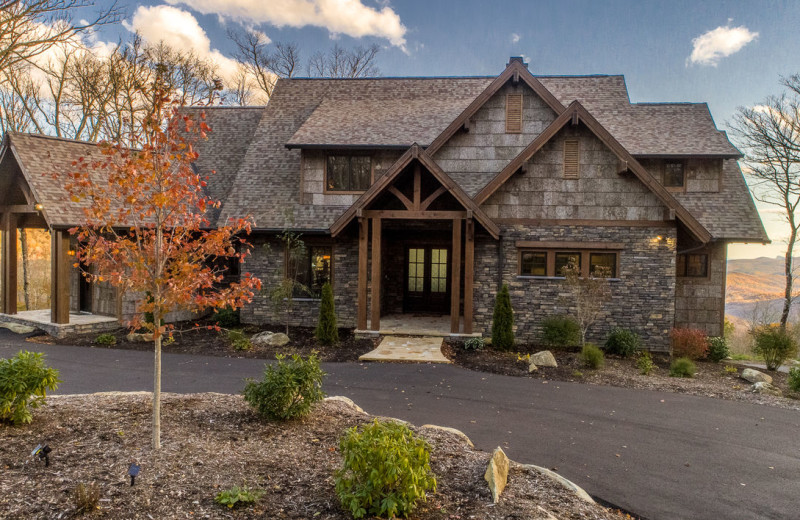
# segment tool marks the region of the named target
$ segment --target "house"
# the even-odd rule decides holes
[[[332,282],[340,325],[366,332],[380,332],[382,319],[423,315],[450,316],[446,334],[489,333],[494,297],[503,283],[510,287],[518,340],[536,341],[544,317],[569,313],[561,267],[575,261],[587,277],[598,265],[610,271],[611,298],[588,338],[600,342],[615,325],[636,330],[651,349],[668,349],[668,333],[674,327],[701,328],[711,335],[723,334],[727,245],[732,242],[769,242],[736,160],[742,155],[716,127],[705,103],[630,103],[623,76],[534,76],[520,58],[512,58],[499,77],[470,77],[339,79],[281,79],[266,108],[205,108],[212,134],[200,146],[199,171],[217,170],[209,184],[212,195],[223,201],[216,222],[250,215],[254,221],[253,250],[243,269],[261,277],[267,287],[290,272],[311,289],[297,298],[291,318],[294,325],[313,325],[318,311],[317,290],[328,280]],[[0,178],[11,170],[41,169],[41,156],[50,145],[22,143],[39,137],[12,135],[3,149],[17,151],[0,159]],[[260,325],[281,322],[266,292],[241,311],[242,320]],[[305,246],[301,257],[285,254],[280,235],[287,229],[300,234]],[[33,198],[3,204],[40,202],[45,190],[32,187]],[[22,148],[37,147],[39,157],[24,158]],[[69,204],[53,200],[43,206]]]

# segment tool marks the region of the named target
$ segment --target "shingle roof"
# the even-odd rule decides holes
[[[97,144],[32,134],[9,133],[7,139],[16,154],[24,176],[37,202],[43,205],[42,215],[50,226],[72,226],[84,220],[83,208],[88,207],[90,201],[72,202],[64,186],[64,179],[54,179],[53,174],[65,174],[73,170],[72,162],[81,157],[89,158],[101,156]]]
[[[765,230],[736,160],[730,159],[723,161],[723,177],[721,190],[717,192],[687,193],[674,193],[675,198],[710,232],[715,239],[724,239],[751,242],[768,242],[769,238]]]

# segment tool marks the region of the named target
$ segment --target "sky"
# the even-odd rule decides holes
[[[507,0],[147,0],[140,2],[119,0],[125,14],[123,24],[103,28],[95,36],[100,41],[117,41],[136,29],[149,41],[163,39],[172,45],[216,60],[223,71],[233,66],[234,46],[227,35],[229,30],[259,31],[266,42],[297,42],[304,57],[337,44],[347,47],[377,43],[382,48],[376,61],[383,76],[428,76],[499,75],[511,56],[524,55],[533,74],[625,74],[631,102],[707,102],[719,129],[726,130],[738,106],[753,106],[770,95],[781,93],[780,78],[800,72],[800,0],[685,1]],[[729,259],[783,255],[787,233],[774,211],[760,211],[773,245],[730,245]]]

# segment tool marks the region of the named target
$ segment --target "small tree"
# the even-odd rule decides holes
[[[587,332],[591,326],[595,323],[602,312],[605,304],[610,298],[610,289],[608,280],[609,270],[601,266],[596,267],[589,277],[582,277],[580,268],[575,262],[569,262],[562,270],[569,294],[569,299],[575,310],[574,318],[579,324],[581,335],[581,346],[585,345]]]
[[[332,345],[338,342],[339,338],[335,311],[333,291],[329,281],[322,286],[318,325],[315,331],[315,335],[318,341],[324,345]]]
[[[492,330],[492,346],[499,349],[506,350],[513,348],[515,340],[513,329],[513,313],[508,286],[505,283],[496,297],[493,315]]]
[[[249,247],[241,235],[250,232],[250,222],[242,218],[212,228],[205,212],[220,205],[205,195],[206,180],[193,170],[192,163],[199,157],[192,144],[195,139],[204,138],[209,129],[201,116],[199,122],[179,111],[179,107],[170,101],[166,90],[157,83],[152,88],[155,109],[147,118],[142,132],[128,136],[126,142],[136,143],[135,148],[126,148],[121,141],[100,144],[100,158],[91,160],[82,157],[73,164],[75,170],[68,175],[66,186],[72,200],[84,207],[84,223],[70,230],[79,240],[75,266],[92,266],[92,273],[82,273],[91,281],[106,281],[119,289],[149,296],[140,300],[130,327],[134,329],[142,326],[145,313],[152,315],[152,322],[146,326],[152,330],[155,355],[153,405],[153,448],[160,449],[161,344],[163,336],[170,333],[171,327],[161,322],[169,312],[180,310],[199,312],[212,308],[239,308],[252,299],[255,290],[260,289],[260,281],[247,273],[237,283],[221,286],[229,258],[243,263]]]
[[[284,260],[286,264],[284,271],[279,275],[278,280],[271,290],[269,296],[277,314],[284,316],[285,329],[288,337],[291,317],[297,295],[310,294],[310,289],[298,280],[300,271],[304,267],[303,262],[306,256],[306,248],[300,234],[285,229],[278,237],[284,247]]]

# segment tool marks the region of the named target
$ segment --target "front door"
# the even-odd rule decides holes
[[[415,312],[445,314],[449,313],[450,301],[450,249],[439,245],[414,245],[405,247],[405,274],[403,307],[405,312]]]

